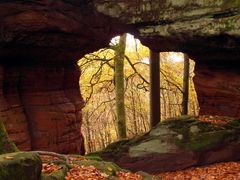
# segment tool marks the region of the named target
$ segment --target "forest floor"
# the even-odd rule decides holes
[[[194,167],[182,170],[171,172],[166,172],[158,174],[155,174],[155,177],[158,177],[163,180],[240,180],[240,162],[220,162],[222,163],[217,163],[205,166],[198,167]],[[80,157],[68,155],[67,157],[69,166],[67,171],[63,177],[67,180],[83,180],[87,179],[96,180],[102,180],[109,179],[110,176],[100,169],[92,165],[87,165],[89,166],[74,164],[73,162],[79,162],[88,160],[83,156],[78,156]],[[63,167],[59,165],[52,163],[52,162],[60,160],[59,157],[48,155],[40,155],[41,158],[44,163],[43,164],[42,172],[47,176],[62,169]],[[147,179],[140,175],[142,174],[127,172],[128,171],[115,170],[114,177],[120,180],[142,180]],[[221,126],[228,123],[233,119],[228,117],[214,116],[201,116],[199,120],[213,124],[217,126]],[[112,169],[107,167],[107,171],[113,171]]]
[[[193,167],[188,169],[176,171],[174,172],[167,172],[159,174],[157,175],[160,177],[164,180],[239,180],[240,178],[240,162],[226,162],[222,163],[218,163],[207,166],[201,167]]]
[[[183,170],[172,172],[166,172],[155,175],[164,180],[240,180],[240,162],[221,162],[223,163],[218,163],[206,166],[198,167],[194,167]],[[103,180],[107,179],[107,174],[106,174],[93,166],[85,166],[73,165],[65,177],[66,180],[83,180],[89,178],[93,180]],[[44,160],[42,172],[46,174],[50,174],[61,169],[62,167],[55,164],[47,163],[47,161],[51,162],[52,160],[56,160],[56,157],[46,156],[41,156],[42,160]],[[116,175],[120,180],[143,180],[142,176],[136,173],[127,172],[123,172],[119,171]],[[76,159],[76,157],[72,157],[71,160],[80,160],[82,159]]]

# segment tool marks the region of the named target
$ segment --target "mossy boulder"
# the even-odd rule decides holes
[[[113,161],[121,167],[135,171],[139,171],[141,170],[152,173],[175,170],[181,169],[196,165],[201,165],[220,161],[239,160],[240,156],[238,152],[240,149],[240,120],[236,119],[222,125],[215,125],[211,123],[200,121],[198,118],[189,116],[180,116],[182,117],[172,118],[160,123],[149,132],[141,136],[128,140],[116,142],[110,145],[102,151],[96,153],[106,160]]]
[[[10,140],[7,133],[3,123],[0,118],[0,154],[11,153],[9,152],[14,152],[18,151],[18,150],[14,143],[10,141]]]
[[[41,173],[42,163],[40,158],[36,153],[26,152],[14,152],[16,153],[11,153],[0,155],[0,179],[3,180],[37,180],[41,178]]]

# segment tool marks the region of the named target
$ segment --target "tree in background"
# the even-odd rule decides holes
[[[119,38],[115,38],[112,42],[109,47],[87,55],[79,61],[79,65],[82,72],[80,79],[81,85],[81,91],[83,96],[86,101],[86,106],[83,110],[83,123],[82,130],[85,136],[86,150],[88,152],[96,151],[103,148],[110,143],[111,143],[119,139],[118,134],[115,91],[115,71],[114,58],[116,54],[114,48],[119,42]],[[149,103],[149,49],[143,46],[139,41],[134,39],[129,35],[127,35],[127,39],[124,64],[125,104],[125,110],[127,137],[132,137],[136,135],[141,134],[149,130],[150,126],[149,115],[150,114]],[[183,54],[181,53],[164,52],[160,54],[161,62],[160,61],[161,67],[160,71],[161,75],[161,80],[160,84],[161,92],[161,119],[163,120],[170,117],[181,115],[182,111],[183,89]],[[198,115],[198,104],[193,82],[194,70],[194,62],[190,60],[189,94],[189,115]]]
[[[116,102],[116,109],[117,123],[119,139],[123,139],[127,137],[126,128],[125,109],[125,105],[124,100],[125,102],[124,91],[124,61],[126,44],[126,40],[127,34],[122,34],[124,35],[120,36],[119,42],[115,47],[114,67],[115,75],[115,82]]]

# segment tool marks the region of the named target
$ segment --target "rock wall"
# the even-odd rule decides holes
[[[77,61],[86,53],[91,52],[107,45],[112,37],[123,30],[119,27],[121,23],[97,12],[90,6],[83,2],[75,1],[66,1],[62,0],[56,1],[45,0],[41,1],[13,1],[0,1],[0,116],[3,120],[10,137],[21,150],[43,150],[54,151],[62,153],[84,153],[84,149],[83,140],[81,132],[81,121],[82,123],[81,110],[84,105],[79,88],[79,78],[80,74],[77,65]]]
[[[238,68],[240,64],[238,63],[231,64],[230,62],[226,62],[221,65],[221,63],[217,64],[213,66],[204,64],[204,65],[200,64],[200,63],[196,65],[196,75],[194,79],[195,85],[196,90],[198,94],[198,99],[200,106],[200,114],[217,115],[236,117],[240,117],[240,73]]]
[[[2,92],[1,97],[0,113],[1,117],[4,121],[10,137],[20,149],[24,150],[37,149],[55,151],[55,152],[72,153],[81,152],[81,148],[83,145],[83,139],[80,131],[81,127],[81,109],[83,108],[84,104],[79,92],[79,78],[80,74],[78,68],[74,66],[65,67],[41,66],[21,66],[11,67],[1,67],[4,78],[1,89]]]
[[[23,105],[21,101],[18,83],[19,81],[19,73],[18,71],[14,71],[14,67],[11,72],[10,69],[6,69],[1,66],[0,67],[0,114],[1,120],[3,120],[11,140],[13,140],[20,149],[25,150],[30,150],[31,148],[31,142],[30,135],[29,133],[27,120],[24,112]]]

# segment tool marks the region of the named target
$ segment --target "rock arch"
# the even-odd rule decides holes
[[[81,110],[84,104],[79,91],[78,79],[80,73],[74,64],[85,54],[106,46],[112,37],[123,32],[129,32],[141,39],[142,43],[156,51],[180,51],[188,53],[190,57],[196,60],[196,76],[195,81],[202,114],[215,114],[235,116],[240,117],[239,103],[240,95],[239,69],[240,49],[240,14],[239,1],[220,1],[211,0],[205,1],[153,0],[139,0],[131,1],[119,0],[115,1],[109,0],[92,0],[86,1],[66,0],[21,1],[9,0],[0,1],[0,117],[4,120],[10,136],[22,150],[41,149],[69,153],[79,152],[82,145],[81,134],[79,130],[81,123]],[[50,141],[43,141],[51,137]]]

